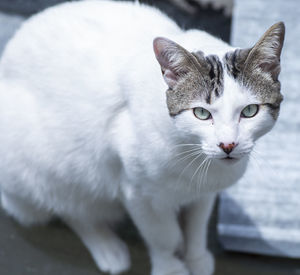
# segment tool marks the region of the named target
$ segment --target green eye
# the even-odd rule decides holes
[[[198,119],[203,120],[207,120],[211,118],[211,113],[207,110],[201,107],[197,107],[193,109],[194,114]]]
[[[258,112],[259,110],[259,106],[255,104],[252,104],[247,106],[242,110],[241,115],[242,117],[247,118],[251,118],[255,116]]]

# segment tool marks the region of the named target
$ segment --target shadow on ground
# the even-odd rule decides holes
[[[0,215],[0,275],[48,275],[52,274],[73,275],[100,275],[100,274],[88,252],[76,235],[58,220],[44,227],[26,228],[21,227],[1,210]],[[237,253],[230,253],[223,251],[218,242],[215,229],[216,213],[212,219],[210,227],[209,245],[216,257],[216,270],[215,275],[289,275],[300,274],[300,265],[299,260],[293,260]],[[133,265],[131,270],[125,275],[145,275],[150,274],[150,265],[146,249],[135,228],[130,221],[126,221],[119,230],[123,238],[129,246]]]

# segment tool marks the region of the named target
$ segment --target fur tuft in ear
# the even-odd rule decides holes
[[[280,57],[283,45],[285,33],[285,27],[283,22],[279,22],[270,27],[252,49],[249,54],[246,61],[246,66],[250,65],[252,69],[260,68],[262,71],[270,74],[274,81],[278,81],[278,76],[280,72]]]
[[[171,90],[175,86],[181,75],[186,73],[186,60],[189,54],[186,50],[176,43],[166,38],[160,37],[154,39],[153,43],[153,47],[156,58],[160,65],[164,79],[167,84]]]

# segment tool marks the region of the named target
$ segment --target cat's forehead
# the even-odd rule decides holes
[[[224,81],[224,93],[218,98],[212,102],[208,105],[207,106],[208,108],[217,110],[218,109],[222,109],[224,106],[232,109],[236,109],[244,107],[249,104],[259,104],[261,103],[257,96],[253,93],[246,87],[242,85],[228,74],[225,68]]]
[[[199,72],[195,71],[195,74],[200,73],[202,77],[206,78],[205,93],[204,99],[207,104],[211,104],[215,100],[219,98],[223,94],[224,90],[224,66],[221,59],[216,55],[210,55],[204,56],[204,54],[201,50],[196,52],[192,53],[200,65],[202,62],[202,66],[199,67]],[[203,66],[203,58],[208,66]]]
[[[198,62],[203,62],[203,56],[205,59],[206,64],[207,62],[207,67],[198,72],[202,75],[208,75],[207,84],[207,90],[204,99],[206,103],[211,105],[220,98],[225,97],[233,97],[233,95],[237,98],[235,99],[246,97],[254,98],[256,96],[254,92],[259,93],[259,90],[251,89],[255,91],[251,94],[250,89],[249,89],[243,85],[242,76],[242,72],[239,65],[239,60],[237,56],[238,50],[233,50],[221,55],[209,54],[211,55],[204,55],[204,53],[200,51],[191,53],[197,58]]]
[[[175,115],[181,112],[182,110],[194,107],[200,102],[206,105],[211,105],[218,101],[227,95],[233,97],[231,93],[235,92],[235,99],[238,99],[238,93],[240,92],[241,86],[232,76],[230,72],[227,68],[229,63],[232,62],[229,58],[225,60],[225,55],[221,56],[213,54],[206,55],[201,51],[191,53],[193,58],[194,66],[189,66],[194,68],[184,77],[175,88],[167,92],[167,101],[170,112],[171,115]]]
[[[229,75],[224,67],[224,64],[222,64],[223,70],[222,80],[223,86],[219,88],[222,92],[216,95],[213,89],[210,91],[211,95],[211,101],[207,98],[202,97],[201,99],[195,100],[191,103],[191,108],[199,107],[200,106],[212,111],[217,111],[227,109],[236,109],[240,108],[249,104],[259,104],[260,101],[250,90],[243,86],[237,81]]]
[[[191,58],[187,59],[186,62],[190,69],[188,73],[183,76],[174,89],[167,90],[167,102],[170,114],[173,116],[178,114],[182,111],[192,108],[198,102],[202,102],[211,106],[217,101],[222,98],[229,98],[228,104],[235,105],[234,102],[239,102],[241,106],[248,99],[253,103],[269,105],[274,111],[274,117],[278,117],[279,106],[282,99],[280,92],[280,82],[272,79],[269,75],[264,73],[259,70],[252,70],[251,67],[245,69],[245,57],[250,53],[248,49],[241,50],[237,49],[219,55],[210,54],[206,56],[202,51],[191,52]]]

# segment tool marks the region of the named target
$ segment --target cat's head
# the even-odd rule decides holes
[[[187,139],[192,138],[194,142],[199,144],[204,154],[211,158],[226,159],[239,159],[248,154],[252,149],[255,141],[270,130],[276,122],[279,112],[281,102],[283,98],[280,92],[280,84],[278,77],[280,70],[280,56],[283,44],[285,29],[283,22],[279,22],[271,27],[252,48],[244,49],[238,49],[227,52],[224,56],[208,55],[200,51],[196,52],[190,52],[174,42],[162,37],[154,39],[154,51],[161,68],[163,77],[169,88],[167,92],[167,104],[169,113],[178,129]]]

